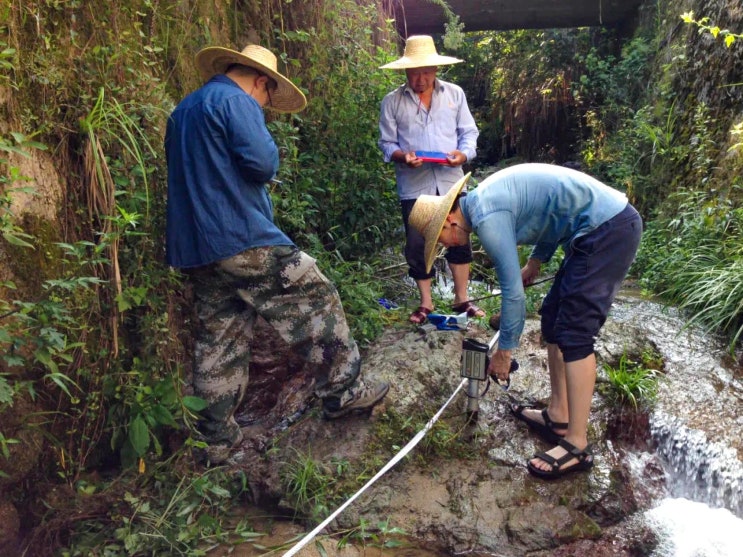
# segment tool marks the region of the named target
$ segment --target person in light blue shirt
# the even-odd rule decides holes
[[[457,85],[436,78],[437,66],[462,62],[456,58],[438,55],[431,36],[410,36],[406,41],[404,57],[381,67],[388,69],[405,69],[407,82],[386,95],[381,104],[378,142],[385,162],[394,162],[398,194],[406,235],[405,256],[409,268],[408,275],[416,281],[420,296],[420,305],[411,313],[410,322],[422,324],[434,308],[430,286],[435,273],[425,267],[423,257],[423,240],[419,233],[408,225],[409,212],[419,195],[444,195],[464,175],[462,165],[475,158],[478,129],[469,109],[464,91]],[[446,254],[454,284],[454,300],[452,309],[458,313],[466,312],[470,317],[482,317],[486,313],[468,301],[469,266],[472,260],[471,245],[450,247]],[[444,155],[441,162],[431,162],[423,157],[422,152],[437,152]]]
[[[511,409],[514,415],[557,446],[549,451],[537,453],[526,465],[535,476],[551,478],[592,467],[593,459],[587,437],[587,426],[596,374],[594,342],[607,317],[611,304],[635,257],[641,239],[642,220],[624,194],[579,171],[554,165],[531,163],[513,166],[492,174],[470,193],[460,193],[470,175],[464,177],[443,197],[425,195],[418,198],[410,216],[410,224],[424,236],[426,264],[432,266],[437,243],[448,246],[465,244],[474,231],[494,265],[502,293],[502,307],[498,347],[491,360],[489,373],[502,381],[508,378],[512,350],[518,346],[525,319],[525,286],[537,279],[542,263],[549,261],[559,246],[564,250],[564,258],[540,310],[542,336],[547,344],[551,391],[548,407],[541,409],[515,404]],[[528,262],[521,268],[517,248],[520,244],[533,246]]]
[[[194,393],[208,403],[197,425],[200,438],[207,446],[202,456],[210,465],[225,462],[244,435],[234,417],[248,386],[253,326],[259,316],[266,320],[309,368],[309,376],[314,378],[314,396],[322,400],[324,415],[330,420],[373,407],[387,395],[389,384],[362,380],[360,353],[349,329],[337,289],[318,269],[314,259],[297,248],[288,236],[276,226],[267,184],[279,169],[278,149],[266,126],[263,108],[289,113],[298,112],[306,106],[305,96],[290,80],[277,71],[277,56],[259,45],[249,45],[240,52],[220,47],[208,47],[196,54],[196,63],[206,83],[180,102],[168,119],[165,140],[168,174],[166,260],[171,266],[182,269],[192,286],[196,316],[193,376]]]

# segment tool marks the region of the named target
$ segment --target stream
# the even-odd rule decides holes
[[[656,506],[645,513],[648,522],[658,535],[660,542],[652,557],[728,557],[743,555],[743,403],[743,386],[740,373],[722,342],[693,327],[687,328],[676,310],[630,296],[625,296],[615,304],[610,319],[619,325],[627,323],[639,328],[656,346],[665,360],[665,380],[659,390],[657,404],[650,418],[650,427],[656,453],[664,464],[668,494],[661,494]]]
[[[455,479],[467,461],[444,461],[434,477],[400,464],[372,487],[367,501],[352,504],[341,516],[347,525],[358,524],[359,517],[380,516],[413,535],[406,525],[406,515],[425,520],[413,520],[419,532],[438,532],[426,542],[403,537],[404,547],[383,550],[377,540],[358,547],[351,542],[338,549],[338,537],[319,536],[297,554],[303,557],[325,555],[330,557],[375,556],[437,557],[445,555],[532,555],[540,557],[551,555],[646,555],[650,557],[736,557],[743,554],[743,386],[739,354],[732,358],[723,342],[685,324],[676,311],[624,289],[618,297],[595,348],[599,356],[614,358],[628,350],[626,344],[641,339],[662,357],[664,365],[657,401],[649,417],[650,442],[638,443],[638,449],[606,453],[602,459],[608,464],[610,454],[621,454],[629,473],[650,495],[636,511],[623,522],[608,529],[606,541],[588,550],[579,545],[524,553],[503,544],[513,543],[509,522],[483,530],[469,522],[470,515],[448,515],[453,500],[472,500],[474,516],[483,513],[482,520],[518,515],[518,505],[497,499],[494,506],[487,498],[499,481],[517,502],[525,474],[501,462],[492,480],[477,474]],[[255,530],[267,532],[256,543],[210,549],[210,557],[229,555],[246,557],[282,555],[307,532],[308,524],[269,518],[253,522]],[[530,451],[533,441],[511,418],[503,419],[501,403],[492,397],[480,407],[485,431],[499,446],[491,452],[499,462],[522,461],[521,451]],[[410,331],[401,333],[412,337],[412,344],[402,344],[403,339],[389,337],[370,348],[366,365],[379,370],[384,351],[393,351],[393,373],[400,374],[396,358],[406,358],[409,374],[419,374],[414,369],[432,370],[430,362],[439,355],[437,349],[423,354],[417,333]],[[516,383],[522,394],[544,394],[545,373],[537,357],[543,352],[535,338],[533,322],[529,334],[522,337],[524,365]],[[583,490],[580,478],[573,483],[537,484],[536,509],[564,493],[567,499]],[[654,541],[645,552],[611,549],[611,545],[637,531],[637,523],[653,533]],[[472,550],[442,552],[441,547],[452,542],[446,537],[459,531],[464,541],[471,535],[462,529],[475,528]],[[417,506],[407,506],[395,496],[407,489],[419,500]],[[458,357],[458,337],[449,336],[448,362]],[[328,448],[336,445],[333,435],[346,434],[350,428],[330,429]],[[663,481],[648,480],[647,469],[656,466]],[[480,541],[485,534],[492,537],[488,547],[504,548],[502,554],[486,548]],[[315,435],[327,426],[318,423],[301,435]],[[605,476],[600,458],[598,469],[590,474],[597,481]],[[262,510],[246,507],[239,512],[254,515]],[[309,445],[319,451],[320,436]],[[441,398],[450,389],[440,382]],[[396,396],[403,396],[403,385],[399,384]],[[462,519],[459,526],[451,523],[452,518]],[[416,397],[414,389],[405,396]]]

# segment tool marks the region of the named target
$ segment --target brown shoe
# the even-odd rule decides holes
[[[226,463],[233,452],[243,440],[244,436],[241,430],[238,430],[238,434],[233,442],[226,440],[209,444],[202,448],[198,448],[194,449],[194,454],[197,460],[206,467],[217,466]]]
[[[359,381],[341,396],[340,400],[335,397],[330,398],[323,401],[323,408],[325,419],[337,419],[351,412],[369,409],[376,405],[384,398],[389,390],[389,384],[385,382],[373,383],[366,383]]]

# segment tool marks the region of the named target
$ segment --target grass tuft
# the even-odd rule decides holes
[[[633,361],[623,354],[616,368],[607,364],[603,365],[609,377],[609,388],[606,394],[607,398],[614,403],[623,406],[630,406],[635,410],[647,409],[653,405],[657,397],[659,376],[659,372],[655,369]]]

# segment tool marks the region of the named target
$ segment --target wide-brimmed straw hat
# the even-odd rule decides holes
[[[307,102],[303,93],[287,78],[277,71],[277,57],[269,50],[254,43],[245,47],[241,52],[221,47],[207,47],[198,52],[195,58],[196,64],[202,76],[206,80],[217,74],[224,73],[231,64],[238,64],[251,67],[268,76],[277,83],[277,89],[270,93],[270,104],[266,107],[278,112],[289,113],[297,112],[305,108]]]
[[[426,35],[415,35],[407,38],[403,56],[397,60],[382,66],[381,69],[404,69],[426,67],[455,64],[464,61],[453,57],[439,55],[436,50],[432,36]]]
[[[422,234],[425,240],[424,255],[426,266],[426,272],[430,272],[435,259],[437,243],[447,216],[450,212],[455,201],[471,175],[471,172],[463,176],[444,196],[420,195],[415,202],[409,217],[409,225]]]

